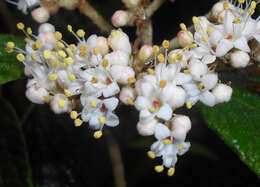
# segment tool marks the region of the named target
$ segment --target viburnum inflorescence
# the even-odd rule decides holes
[[[186,137],[191,128],[191,122],[190,117],[175,113],[176,109],[184,106],[189,109],[199,101],[208,106],[212,107],[217,104],[227,102],[231,99],[232,89],[229,84],[221,83],[215,70],[220,59],[236,68],[245,67],[250,63],[250,54],[251,50],[248,44],[249,40],[256,40],[259,44],[260,38],[259,17],[256,19],[252,18],[256,5],[255,1],[232,1],[220,1],[212,8],[210,20],[204,16],[192,18],[195,31],[192,35],[183,22],[180,24],[181,30],[178,37],[182,49],[170,50],[170,44],[169,40],[164,40],[160,46],[143,45],[138,53],[133,53],[131,44],[127,35],[120,29],[112,30],[108,38],[102,36],[92,35],[85,40],[85,31],[81,29],[74,32],[72,26],[68,25],[67,29],[78,41],[74,44],[69,44],[64,41],[61,33],[55,30],[54,26],[46,23],[40,26],[38,36],[34,35],[29,27],[27,28],[21,23],[16,24],[18,28],[26,34],[26,43],[25,50],[19,48],[12,42],[8,42],[6,48],[7,52],[17,51],[17,60],[25,65],[25,74],[30,78],[27,84],[26,96],[31,101],[38,104],[49,103],[53,111],[58,114],[67,112],[74,121],[75,126],[86,124],[95,131],[93,135],[96,140],[102,136],[102,130],[105,126],[114,127],[119,125],[119,118],[114,112],[120,101],[124,104],[134,106],[139,112],[139,120],[137,124],[137,131],[144,136],[154,136],[156,140],[151,146],[147,154],[152,159],[162,156],[162,164],[155,166],[155,172],[163,172],[165,167],[169,176],[174,175],[177,158],[187,152],[190,146],[190,142],[186,141]],[[140,1],[124,1],[131,10]],[[114,22],[119,21],[117,25],[121,25],[120,11],[114,18]]]

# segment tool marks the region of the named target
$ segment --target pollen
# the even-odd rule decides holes
[[[80,51],[79,56],[84,58],[87,57],[87,53],[84,51]]]
[[[37,49],[38,47],[38,49],[42,47],[42,41],[40,40],[36,40],[35,45]]]
[[[72,57],[68,57],[64,59],[64,63],[66,63],[68,65],[72,65],[74,63],[74,59]]]
[[[186,74],[190,74],[190,70],[189,69],[185,69],[187,70],[184,70],[185,75]]]
[[[134,105],[134,103],[132,99],[128,98],[126,100],[127,104],[132,105]]]
[[[69,80],[72,81],[76,79],[75,75],[73,74],[69,74],[68,77]]]
[[[211,28],[207,28],[206,33],[210,36],[212,32]]]
[[[165,88],[167,84],[167,81],[165,80],[161,80],[159,83],[159,87],[161,88]]]
[[[149,68],[148,67],[147,72],[151,75],[155,75],[155,71],[153,69]]]
[[[97,47],[93,48],[93,53],[96,57],[98,54],[99,53],[97,48],[95,48]]]
[[[58,78],[58,74],[57,73],[53,73],[53,74],[48,75],[49,80],[54,81]]]
[[[157,58],[160,63],[164,62],[165,58],[163,54],[161,52],[157,57]]]
[[[30,42],[30,39],[26,37],[24,40],[27,44],[28,43]]]
[[[177,57],[178,61],[184,60],[183,59],[183,55],[181,54],[177,54]]]
[[[17,28],[20,30],[24,30],[24,26],[25,27],[23,23],[22,22],[18,22],[20,23],[17,23]]]
[[[169,56],[168,61],[171,63],[176,63],[177,62],[176,58],[177,54],[175,53],[171,53]]]
[[[95,131],[93,136],[96,140],[97,139],[101,138],[103,133],[102,132],[100,129],[99,131]]]
[[[189,102],[186,102],[186,107],[187,109],[191,109],[192,107],[192,106],[191,102],[187,101]]]
[[[194,17],[193,15],[192,20],[194,24],[199,24],[200,22],[199,18],[195,16]]]
[[[123,35],[122,31],[119,30],[115,30],[114,32],[113,30],[111,34],[112,38],[118,38],[122,36],[123,36]]]
[[[168,49],[170,44],[168,40],[164,40],[162,43],[163,48]]]
[[[233,20],[233,24],[234,22],[236,24],[241,22],[241,19],[240,18],[236,18]]]
[[[15,46],[14,42],[8,42],[6,46],[8,48],[13,49]]]
[[[58,57],[63,58],[65,58],[67,56],[65,52],[61,50],[60,49],[57,53]]]
[[[201,38],[203,42],[207,43],[208,41],[207,37],[206,36],[202,36]]]
[[[135,77],[132,77],[128,78],[128,83],[132,84],[133,83],[137,82],[136,81]]]
[[[44,50],[43,53],[44,58],[46,59],[50,59],[51,55],[51,51],[49,50]]]
[[[153,49],[153,53],[155,54],[159,52],[159,46],[158,45],[154,45],[152,49]]]
[[[67,97],[71,97],[72,96],[72,92],[70,90],[66,89],[65,88],[64,93]]]
[[[184,144],[182,144],[184,143],[180,144],[178,148],[180,151],[184,149]]]
[[[82,29],[78,29],[80,30],[77,30],[76,34],[80,37],[83,38],[85,35],[85,31]]]
[[[154,152],[153,151],[149,151],[148,150],[147,155],[150,159],[155,159],[155,157],[156,157]]]
[[[77,119],[78,115],[77,111],[71,111],[70,116],[71,119]]]
[[[74,125],[77,127],[81,126],[83,122],[83,121],[78,118],[74,120]]]
[[[223,2],[223,7],[225,10],[229,8],[229,4],[228,1],[224,1],[226,2]]]
[[[172,167],[168,169],[167,174],[169,177],[173,176],[175,172],[175,168],[173,167]]]
[[[55,37],[57,40],[61,40],[62,38],[62,34],[58,31],[55,32]]]
[[[183,23],[181,23],[180,26],[181,30],[186,31],[187,31],[187,28],[185,24]]]
[[[102,116],[98,117],[98,120],[100,124],[105,124],[106,122],[106,118]]]
[[[27,33],[30,35],[32,35],[32,30],[29,26],[27,29]]]
[[[97,107],[97,103],[93,100],[90,101],[90,105],[92,108],[96,108]]]
[[[99,82],[98,78],[97,77],[93,77],[91,81],[91,83],[93,83],[94,84]]]
[[[84,45],[80,46],[79,50],[80,48],[80,51],[85,51],[89,48],[87,47],[89,46]]]
[[[105,58],[102,62],[102,66],[105,68],[109,65],[109,61],[106,59]]]
[[[21,53],[20,53],[16,55],[17,60],[21,62],[23,62],[25,60],[25,56]]]
[[[190,48],[193,49],[198,47],[199,46],[195,43],[194,43],[190,45]]]
[[[62,42],[58,41],[57,43],[56,41],[56,45],[57,47],[62,49],[66,47],[65,46]]]
[[[203,83],[200,83],[197,85],[199,89],[203,89],[204,87]]]
[[[31,56],[32,60],[36,60],[37,58],[36,59],[36,54],[32,53]]]
[[[72,32],[72,26],[71,25],[67,25],[67,30],[70,32]]]
[[[58,105],[60,108],[64,108],[66,104],[66,100],[65,99],[61,99],[58,101]]]
[[[58,67],[57,66],[59,62],[57,59],[55,59],[51,61],[50,64],[52,68]]]
[[[159,173],[163,172],[164,168],[164,166],[162,165],[158,165],[154,167],[154,170],[158,173]]]
[[[72,51],[75,51],[77,48],[75,44],[70,44],[69,47]]]
[[[164,139],[163,142],[163,144],[168,145],[172,144],[171,143],[171,140],[167,139]]]

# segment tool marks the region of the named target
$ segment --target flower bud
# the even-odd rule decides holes
[[[27,66],[24,67],[24,72],[25,76],[30,77],[32,77],[32,74],[31,67]]]
[[[172,120],[172,129],[174,130],[180,127],[182,127],[187,133],[191,128],[191,121],[189,117],[184,115],[176,115]]]
[[[135,85],[136,93],[137,91],[138,95],[142,96],[149,97],[153,94],[154,94],[154,85],[156,81],[155,77],[150,75],[149,74],[149,78],[147,79],[143,79],[145,78],[137,80],[136,84]],[[146,77],[148,77],[147,75]]]
[[[208,69],[207,65],[199,61],[194,61],[196,62],[192,62],[189,67],[190,72],[192,76],[193,76],[195,80],[199,80],[202,76],[202,75],[206,74]]]
[[[131,105],[135,104],[132,102],[134,101],[136,96],[135,91],[133,88],[129,87],[123,87],[120,92],[119,98],[121,102],[122,102],[127,105]]]
[[[117,65],[113,65],[111,68],[111,74],[114,80],[121,84],[128,84],[129,82],[129,78],[133,78],[135,77],[135,73],[131,67],[127,66]]]
[[[129,13],[127,11],[121,10],[117,10],[119,11],[116,11],[113,15],[111,19],[112,20],[112,24],[116,27],[119,27],[126,26],[127,22],[128,24],[129,18]]]
[[[39,8],[38,8],[32,11],[31,14],[33,19],[39,23],[41,23],[46,22],[49,18],[50,17],[49,13],[45,8],[41,7]]]
[[[220,2],[216,3],[213,7],[211,11],[211,16],[214,21],[217,21],[218,19],[218,17],[219,13],[223,11],[224,10],[223,6],[223,2]]]
[[[137,130],[140,135],[145,136],[149,136],[154,134],[156,126],[158,122],[154,119],[153,119],[149,121],[139,121],[137,124]]]
[[[107,40],[105,37],[100,36],[98,37],[97,38],[97,43],[96,47],[98,51],[101,55],[105,55],[109,52],[109,48]]]
[[[54,33],[55,32],[55,28],[52,24],[48,23],[43,23],[45,24],[41,24],[38,30],[39,35],[41,33],[49,32],[53,32]]]
[[[177,35],[178,39],[178,41],[181,47],[185,47],[192,44],[193,42],[193,36],[191,32],[190,31],[186,31],[182,30],[180,31],[179,31]]]
[[[127,66],[129,63],[129,54],[128,54],[123,51],[118,50],[113,52],[112,52],[108,54],[103,58],[106,59],[107,59],[110,65],[118,65]]]
[[[55,34],[52,32],[43,32],[45,33],[41,33],[38,35],[38,39],[40,40],[45,44],[55,44],[57,40],[56,41]]]
[[[169,89],[167,89],[168,94],[172,96],[171,97],[168,101],[167,103],[173,108],[175,109],[176,108],[182,107],[184,105],[186,96],[186,93],[184,89],[178,86],[173,86]]]
[[[34,84],[30,86],[26,89],[26,90],[25,94],[28,99],[32,102],[38,104],[44,104],[45,102],[45,97],[48,97],[49,95],[46,89],[44,88],[37,88],[35,84]]]
[[[148,60],[148,58],[152,56],[153,52],[153,49],[151,45],[143,45],[140,50],[138,54],[139,61],[140,59],[142,62],[146,62],[144,61]]]
[[[185,140],[187,133],[188,132],[184,129],[186,128],[180,127],[176,128],[171,132],[171,134],[175,140],[176,139],[178,141],[184,142],[183,141]]]
[[[53,112],[57,114],[65,113],[66,112],[70,112],[71,110],[71,103],[68,99],[64,94],[56,94],[53,98],[50,104],[50,106]]]
[[[116,30],[112,30],[110,35],[108,39],[108,42],[111,47],[114,51],[119,50],[121,50],[129,54],[131,53],[132,49],[131,50],[131,45],[129,41],[129,37],[120,29]]]
[[[215,97],[215,99],[216,103],[220,103],[227,102],[231,99],[232,93],[232,88],[230,86],[223,84],[219,83],[221,84],[217,84],[217,86],[213,89],[212,93]]]
[[[238,51],[232,52],[230,56],[231,65],[236,68],[242,68],[247,66],[250,60],[250,56],[248,55],[249,54],[243,51],[239,50]]]

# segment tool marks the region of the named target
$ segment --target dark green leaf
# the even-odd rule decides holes
[[[253,170],[260,176],[260,98],[257,96],[247,91],[241,90],[233,87],[233,93],[232,100],[227,103],[220,104],[214,107],[210,107],[202,106],[202,113],[208,125],[212,128],[216,130],[226,143],[230,145],[238,154],[243,161]]]
[[[23,37],[11,35],[1,34],[0,37],[0,84],[6,83],[6,82],[20,78],[23,76],[23,64],[22,64],[16,60],[16,53],[7,53],[5,50],[6,44],[8,41],[12,41],[19,47],[23,49],[25,44],[24,41]]]

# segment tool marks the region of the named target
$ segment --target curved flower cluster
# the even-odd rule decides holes
[[[211,107],[217,104],[227,102],[231,99],[232,89],[229,85],[221,83],[215,70],[219,59],[236,67],[246,67],[250,61],[250,48],[247,41],[254,39],[260,43],[260,35],[259,18],[255,19],[251,17],[256,7],[256,1],[239,0],[234,3],[227,1],[221,1],[215,4],[211,12],[211,19],[204,17],[192,17],[195,31],[193,35],[182,22],[180,26],[181,30],[178,34],[179,44],[184,48],[171,50],[169,41],[164,40],[161,47],[146,45],[142,46],[137,54],[132,54],[132,48],[127,35],[121,30],[112,30],[110,36],[106,38],[101,36],[92,35],[85,40],[85,31],[81,29],[74,32],[71,25],[68,25],[68,31],[72,33],[77,40],[77,44],[67,44],[62,38],[62,34],[56,31],[52,25],[46,23],[40,26],[38,36],[32,34],[31,28],[25,28],[21,22],[16,25],[25,33],[27,42],[25,50],[17,48],[13,42],[7,42],[6,52],[18,51],[17,59],[25,65],[25,74],[30,78],[27,85],[26,95],[29,100],[37,104],[49,103],[53,111],[58,114],[68,112],[74,121],[75,126],[80,126],[85,122],[95,131],[94,138],[101,138],[103,126],[116,127],[119,123],[119,118],[114,112],[120,101],[127,105],[134,106],[139,112],[139,120],[137,126],[138,132],[144,136],[154,135],[156,140],[151,146],[147,154],[151,158],[162,157],[162,164],[155,166],[155,171],[162,172],[164,167],[168,168],[167,174],[173,176],[178,157],[188,151],[190,143],[186,141],[187,134],[191,128],[191,121],[188,116],[176,114],[175,110],[184,106],[189,109],[199,101]],[[139,1],[123,1],[130,7],[139,5]]]

